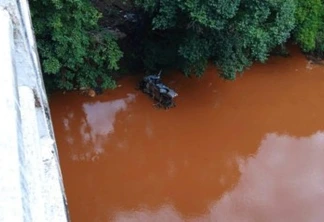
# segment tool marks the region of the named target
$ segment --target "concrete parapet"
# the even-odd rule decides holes
[[[54,133],[49,108],[38,57],[36,44],[32,28],[27,0],[14,1],[10,0],[1,0],[0,5],[0,110],[0,221],[11,222],[26,221],[45,222],[49,221],[58,222],[69,221],[67,204],[59,162]]]

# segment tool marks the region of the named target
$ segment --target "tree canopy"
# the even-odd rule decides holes
[[[118,62],[123,54],[113,36],[107,32],[104,28],[98,26],[98,21],[101,15],[87,0],[30,0],[31,11],[36,38],[46,84],[48,88],[71,89],[75,87],[96,86],[98,81],[102,82],[103,88],[112,88],[116,85],[110,75],[111,72],[118,69]]]
[[[139,7],[143,7],[151,16],[152,22],[152,32],[159,32],[164,34],[169,39],[178,43],[174,47],[174,53],[176,53],[182,69],[187,74],[191,74],[202,75],[209,60],[213,60],[224,77],[228,79],[234,79],[237,72],[241,72],[255,61],[265,62],[269,56],[269,52],[275,47],[287,41],[295,25],[295,12],[296,4],[294,0],[270,0],[266,1],[252,0],[235,0],[231,1],[223,0],[206,1],[196,0],[185,0],[181,1],[163,0],[158,1],[146,0],[137,0],[136,2]],[[150,60],[154,59],[154,53],[150,53],[145,59]],[[164,41],[157,41],[154,45],[164,44]],[[157,56],[164,57],[160,52]]]
[[[237,73],[242,72],[256,61],[266,62],[272,50],[278,46],[283,45],[289,40],[298,43],[303,51],[323,56],[324,48],[324,0],[207,0],[132,0],[122,2],[132,5],[130,12],[117,11],[123,19],[126,13],[134,13],[139,19],[135,20],[138,24],[132,30],[133,34],[126,36],[126,41],[133,42],[137,46],[123,47],[123,53],[119,47],[122,42],[113,37],[106,29],[120,27],[107,27],[97,24],[101,16],[96,7],[87,0],[31,0],[32,16],[43,69],[48,85],[63,89],[70,89],[76,86],[96,86],[100,80],[103,88],[111,88],[115,86],[111,74],[119,68],[119,62],[123,55],[134,54],[125,58],[135,60],[143,65],[143,70],[154,71],[164,68],[179,68],[187,75],[193,75],[201,76],[204,72],[209,61],[213,62],[219,70],[220,75],[227,79],[235,79]],[[108,8],[112,7],[114,0],[104,1]]]
[[[301,0],[297,2],[296,17],[296,27],[294,31],[295,36],[296,40],[300,45],[303,50],[307,52],[315,50],[317,48],[322,48],[323,52],[323,42],[324,38],[323,34],[324,16],[324,5],[322,0],[305,0],[303,1]]]

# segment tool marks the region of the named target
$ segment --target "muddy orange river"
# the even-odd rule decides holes
[[[187,78],[179,73],[164,74],[161,80],[178,92],[177,107],[169,110],[155,109],[149,97],[134,88],[140,77],[126,77],[117,83],[122,86],[113,91],[107,91],[102,95],[90,98],[74,93],[56,93],[50,98],[51,110],[71,218],[72,222],[144,222],[148,221],[169,222],[205,222],[209,221],[226,222],[318,222],[324,221],[324,67],[311,64],[295,49],[290,58],[273,57],[265,64],[256,64],[234,81],[224,81],[217,76],[215,68],[210,66],[202,78]]]

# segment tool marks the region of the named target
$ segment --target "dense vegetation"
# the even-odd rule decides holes
[[[98,83],[104,88],[112,88],[116,85],[111,75],[117,71],[122,57],[128,61],[121,63],[130,68],[129,64],[134,64],[146,71],[153,71],[170,68],[179,68],[187,75],[202,75],[209,61],[213,62],[219,68],[219,72],[225,79],[234,79],[237,73],[242,72],[256,61],[266,62],[270,54],[276,47],[285,45],[288,40],[297,43],[303,51],[313,55],[323,57],[324,51],[324,0],[211,0],[207,1],[197,0],[138,0],[130,1],[98,0],[92,3],[87,0],[30,0],[32,16],[46,83],[48,88],[69,89],[76,87],[95,87]],[[125,33],[125,39],[118,39],[110,30],[118,30]],[[125,3],[129,7],[122,7],[120,3]],[[132,21],[124,19],[132,16]]]
[[[294,31],[295,39],[297,42],[305,52],[311,52],[318,56],[323,57],[324,47],[324,0],[297,0],[296,19],[296,27]]]
[[[71,89],[75,87],[84,87],[88,86],[93,87],[97,86],[98,81],[105,88],[112,88],[116,85],[110,74],[113,71],[118,69],[118,61],[123,55],[116,41],[111,34],[104,29],[98,26],[98,21],[101,15],[88,0],[30,0],[33,23],[37,40],[38,47],[47,88],[53,89],[57,88],[62,89]]]

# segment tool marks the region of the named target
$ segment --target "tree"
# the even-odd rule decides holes
[[[307,52],[315,50],[317,41],[322,41],[320,33],[323,25],[324,6],[322,0],[297,0],[296,19],[296,27],[294,31],[294,35],[297,42],[305,52]]]
[[[120,50],[116,41],[105,29],[100,29],[98,25],[98,21],[101,16],[88,0],[30,0],[32,18],[45,81],[48,89],[65,89],[69,90],[75,87],[96,87],[100,81],[102,88],[115,88],[115,83],[110,74],[119,68],[118,63],[123,54]]]
[[[196,0],[136,0],[137,5],[142,8],[150,15],[151,21],[151,31],[147,38],[147,42],[156,42],[150,46],[150,52],[149,56],[144,55],[144,60],[148,64],[150,64],[150,68],[158,66],[159,61],[169,57],[168,56],[172,50],[164,48],[161,44],[172,41],[174,47],[173,54],[176,54],[176,58],[173,58],[170,62],[182,69],[188,75],[193,73],[199,76],[203,74],[209,60],[213,60],[220,70],[221,75],[228,79],[234,79],[237,72],[241,72],[255,61],[265,62],[269,55],[269,53],[274,47],[283,43],[290,37],[290,33],[295,25],[295,16],[296,2],[293,0],[267,0],[263,1],[255,0],[212,0],[208,1]],[[159,36],[159,42],[156,41],[156,36]],[[152,51],[159,51],[159,53],[152,53]],[[157,63],[158,65],[151,64],[153,62]]]

